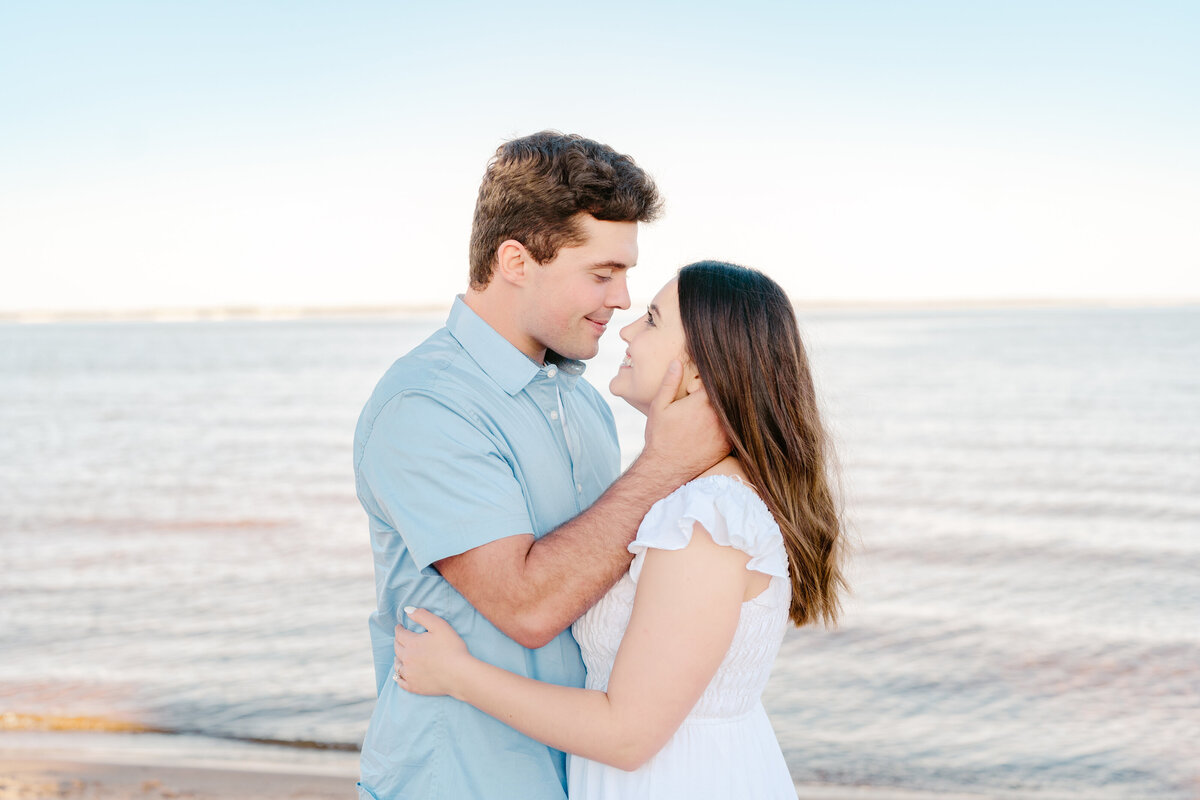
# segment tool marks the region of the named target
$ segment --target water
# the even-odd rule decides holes
[[[806,313],[803,328],[839,451],[848,515],[857,545],[844,621],[837,630],[807,629],[788,634],[765,698],[795,780],[983,793],[995,797],[1200,798],[1200,310],[1048,310],[959,312]],[[353,748],[362,738],[374,694],[365,619],[374,603],[365,518],[354,497],[349,448],[358,410],[386,365],[440,324],[440,315],[394,320],[0,325],[0,713],[69,718],[209,736],[290,741]],[[614,406],[627,462],[640,447],[641,417],[616,401]],[[588,373],[601,388],[615,371],[622,347],[613,336]]]

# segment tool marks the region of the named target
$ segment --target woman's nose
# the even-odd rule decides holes
[[[630,333],[637,323],[636,321],[621,328],[619,332],[619,337],[628,344],[631,343],[631,337]]]

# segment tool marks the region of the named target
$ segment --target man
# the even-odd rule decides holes
[[[651,413],[644,452],[619,480],[619,449],[610,409],[581,375],[615,309],[629,308],[626,274],[637,262],[637,225],[656,216],[661,204],[654,182],[630,158],[582,137],[543,132],[501,146],[484,175],[473,220],[470,289],[455,302],[444,328],[394,364],[379,383],[360,417],[354,442],[357,491],[370,521],[378,606],[370,621],[379,696],[362,750],[360,796],[377,800],[495,798],[562,800],[565,795],[565,757],[453,698],[409,696],[393,683],[393,632],[404,606],[422,606],[449,620],[475,655],[514,672],[564,685],[583,686],[584,668],[568,627],[623,574],[631,558],[626,548],[649,506],[717,461],[729,450],[709,405],[700,393],[673,403],[681,372],[669,376]]]

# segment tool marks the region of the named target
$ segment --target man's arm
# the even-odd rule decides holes
[[[727,440],[703,390],[673,403],[683,371],[673,362],[651,407],[644,451],[628,470],[587,510],[538,540],[531,535],[509,536],[435,562],[434,566],[475,608],[504,633],[525,647],[538,648],[547,644],[587,610],[622,576],[632,558],[626,549],[652,504],[713,465],[730,452]]]

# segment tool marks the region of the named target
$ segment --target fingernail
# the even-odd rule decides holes
[[[407,606],[403,609],[406,615],[411,615],[417,609],[413,606]]]

